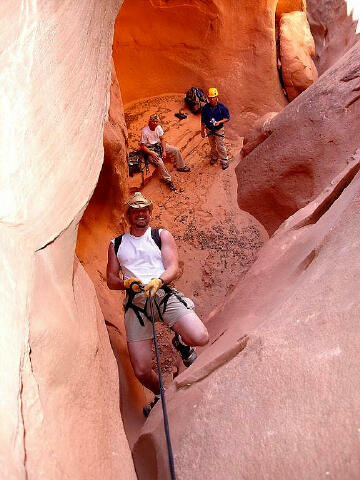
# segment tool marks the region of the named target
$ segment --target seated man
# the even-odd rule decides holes
[[[176,165],[177,171],[184,172],[189,172],[190,168],[185,163],[178,148],[166,143],[164,136],[164,132],[162,128],[159,124],[159,116],[155,114],[150,116],[148,125],[142,129],[141,134],[140,147],[148,157],[149,161],[159,168],[160,172],[161,178],[169,187],[172,191],[176,189],[171,179],[171,176],[166,168],[163,161],[169,157]]]

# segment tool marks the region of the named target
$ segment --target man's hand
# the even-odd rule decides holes
[[[153,278],[145,287],[144,289],[146,297],[148,297],[150,292],[151,297],[154,297],[159,289],[161,286],[162,288],[163,283],[162,279],[158,278]]]
[[[160,158],[158,154],[156,152],[150,151],[150,155],[156,159]]]
[[[142,282],[137,278],[136,277],[132,277],[128,279],[127,279],[123,282],[124,284],[125,289],[130,289],[135,292],[137,293],[141,291],[141,290],[140,286],[142,286]],[[133,283],[136,282],[135,284],[131,286],[132,282]],[[138,285],[139,283],[140,285]]]
[[[205,138],[205,131],[203,130],[201,130],[201,137],[204,138]]]

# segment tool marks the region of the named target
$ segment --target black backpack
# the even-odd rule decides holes
[[[151,228],[151,236],[154,241],[160,250],[161,250],[161,242],[160,233],[158,228]],[[119,235],[121,236],[116,237],[114,241],[114,247],[116,256],[121,243],[123,235]]]
[[[140,173],[141,169],[142,157],[139,151],[131,151],[128,155],[128,163],[129,177],[133,177],[134,173]]]
[[[203,91],[198,87],[191,87],[186,93],[185,98],[185,102],[193,113],[197,113],[200,112],[203,107],[207,102],[207,98],[205,96]]]

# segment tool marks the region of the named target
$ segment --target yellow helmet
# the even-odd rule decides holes
[[[208,93],[208,97],[213,98],[211,97],[216,97],[218,96],[218,92],[217,88],[213,87],[211,87],[210,89],[209,87]]]

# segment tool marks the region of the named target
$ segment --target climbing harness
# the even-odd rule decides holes
[[[209,130],[206,136],[207,137],[212,136],[216,136],[220,137],[225,138],[225,135],[223,134],[219,134],[215,132],[217,131],[211,131]]]
[[[151,296],[151,290],[150,290],[148,299],[150,308],[150,320],[152,324],[153,334],[154,338],[155,354],[159,381],[160,393],[163,415],[164,427],[167,446],[171,480],[176,480],[175,472],[174,461],[171,442],[170,435],[168,418],[166,404],[161,368],[160,361],[159,350],[155,327],[155,319],[154,314],[153,299]],[[143,291],[142,285],[138,282],[133,282],[130,286],[130,291],[132,291],[132,287],[135,283]]]
[[[133,282],[130,286],[127,296],[126,302],[124,308],[125,314],[130,307],[134,311],[139,321],[141,326],[144,326],[144,321],[142,315],[152,322],[151,314],[150,316],[148,307],[149,303],[149,297],[147,298],[143,307],[136,305],[133,301],[135,297],[139,292],[133,291],[132,286],[134,283],[142,289],[142,287],[139,283]],[[171,296],[174,295],[187,309],[189,308],[186,303],[176,291],[167,285],[163,285],[160,289],[164,290],[165,294],[159,303],[154,300],[155,305],[158,313],[159,318],[163,323],[163,315],[165,314],[168,302]]]

